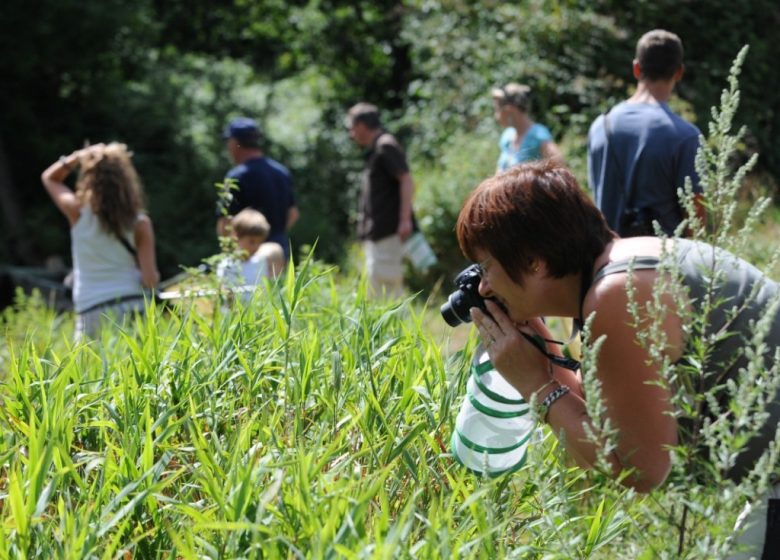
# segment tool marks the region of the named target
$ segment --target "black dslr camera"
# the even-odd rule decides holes
[[[442,316],[449,326],[455,327],[461,323],[467,323],[471,321],[469,311],[471,307],[476,307],[488,314],[485,304],[485,299],[479,294],[478,289],[480,281],[480,270],[479,265],[473,264],[468,267],[459,273],[454,281],[458,289],[449,295],[447,301],[442,305],[440,309]]]
[[[480,265],[473,264],[459,273],[454,281],[458,289],[449,295],[447,301],[440,308],[442,316],[449,326],[455,327],[461,323],[469,323],[471,319],[469,311],[471,307],[477,307],[489,315],[485,305],[485,300],[489,299],[497,304],[502,309],[506,310],[505,306],[493,298],[483,298],[478,291],[480,280]],[[549,352],[546,348],[545,342],[559,344],[563,344],[557,341],[544,339],[539,334],[533,335],[520,331],[521,335],[530,342],[551,361],[557,365],[575,372],[580,369],[580,363],[574,359]]]

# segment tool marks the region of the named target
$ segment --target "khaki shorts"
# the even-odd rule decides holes
[[[372,297],[400,297],[403,293],[403,246],[398,234],[375,241],[367,241],[363,242],[365,257],[366,272]]]
[[[99,333],[101,326],[105,321],[110,320],[120,323],[137,314],[143,314],[145,311],[145,301],[143,296],[138,297],[119,302],[101,305],[81,313],[76,314],[76,320],[74,336],[74,340],[78,342],[88,338],[96,338]]]

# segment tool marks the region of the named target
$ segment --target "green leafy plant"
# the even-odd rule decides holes
[[[18,299],[16,307],[4,311],[0,330],[0,556],[12,558],[287,558],[291,557],[486,558],[717,558],[733,548],[733,524],[743,502],[766,487],[768,474],[777,471],[777,447],[772,448],[740,486],[723,478],[731,454],[760,420],[761,382],[779,377],[775,370],[758,367],[766,325],[759,321],[749,346],[745,382],[734,388],[735,410],[720,410],[722,422],[700,423],[701,442],[713,457],[706,484],[697,479],[699,459],[675,448],[674,473],[666,487],[641,497],[596,470],[587,472],[573,466],[552,433],[537,432],[524,467],[512,475],[483,479],[462,469],[450,456],[447,446],[476,344],[474,332],[438,330],[439,312],[413,298],[378,303],[367,298],[367,287],[356,274],[314,259],[311,253],[248,301],[223,306],[217,295],[178,301],[166,310],[151,306],[144,320],[103,330],[100,340],[72,344],[72,314],[55,315],[35,297]],[[650,326],[645,342],[662,365],[668,383],[680,382],[679,408],[694,411],[706,396],[688,401],[688,382],[695,383],[696,365],[707,360],[706,338],[694,346],[690,371],[663,362],[661,332]],[[596,441],[608,441],[613,436],[597,395],[599,385],[587,377]],[[699,170],[711,190],[733,184],[729,165],[709,170],[706,156]],[[421,169],[426,184],[447,194],[458,189],[457,175]],[[717,125],[708,139],[708,149],[732,146],[730,126]],[[716,116],[731,120],[735,81]],[[493,165],[492,145],[485,144],[477,161]],[[715,220],[745,232],[732,220]]]
[[[672,555],[683,558],[722,557],[734,549],[740,529],[735,529],[736,520],[746,504],[766,492],[770,480],[780,472],[777,453],[780,431],[751,470],[738,480],[730,476],[738,456],[767,421],[766,407],[780,388],[780,372],[775,353],[769,350],[767,338],[780,305],[778,297],[768,301],[761,318],[751,324],[751,333],[736,329],[736,320],[759,296],[759,284],[739,307],[723,299],[722,290],[730,265],[725,254],[716,254],[716,263],[707,275],[708,283],[694,305],[689,305],[688,292],[684,289],[680,270],[669,249],[662,257],[661,273],[654,289],[653,298],[645,310],[639,310],[631,285],[629,291],[634,319],[640,321],[640,311],[653,318],[640,334],[640,340],[662,372],[681,430],[681,444],[672,450],[673,468],[666,486],[652,495],[654,507],[646,510],[663,525],[674,527],[677,538],[657,541],[651,548],[654,556]],[[704,191],[707,210],[707,224],[696,217],[690,181],[680,192],[688,212],[694,237],[741,255],[749,245],[759,217],[769,203],[768,199],[758,200],[746,215],[744,223],[737,223],[737,193],[746,174],[756,162],[755,154],[739,167],[735,167],[736,153],[745,129],[732,133],[733,121],[739,102],[738,77],[748,51],[746,46],[738,54],[731,68],[728,88],[722,92],[719,108],[713,108],[709,134],[698,152],[696,166]],[[662,321],[671,312],[661,294],[671,295],[688,339],[686,354],[680,363],[670,363],[663,349],[668,345]],[[723,372],[728,365],[716,361],[715,346],[738,338],[733,361],[743,354],[746,363],[735,379],[725,379]]]

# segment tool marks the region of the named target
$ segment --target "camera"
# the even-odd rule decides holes
[[[647,236],[654,236],[655,232],[653,224],[653,219],[648,210],[642,208],[638,209],[632,208],[626,208],[621,217],[619,235],[624,238],[628,237]]]
[[[469,311],[471,307],[477,307],[487,314],[485,299],[479,294],[478,289],[480,281],[480,267],[474,263],[459,273],[454,281],[458,289],[449,295],[447,301],[441,306],[440,311],[442,316],[448,325],[453,327],[463,323],[469,323],[471,319]]]

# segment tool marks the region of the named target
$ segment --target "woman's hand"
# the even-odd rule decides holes
[[[550,382],[553,376],[551,362],[521,334],[540,335],[544,338],[549,338],[549,332],[540,317],[520,324],[515,324],[499,305],[489,300],[484,300],[489,314],[485,313],[478,308],[471,308],[471,315],[483,341],[493,366],[521,393],[526,400],[536,391]]]
[[[84,158],[89,156],[95,154],[102,152],[106,147],[105,143],[99,143],[93,144],[76,150],[70,155],[80,162]]]

